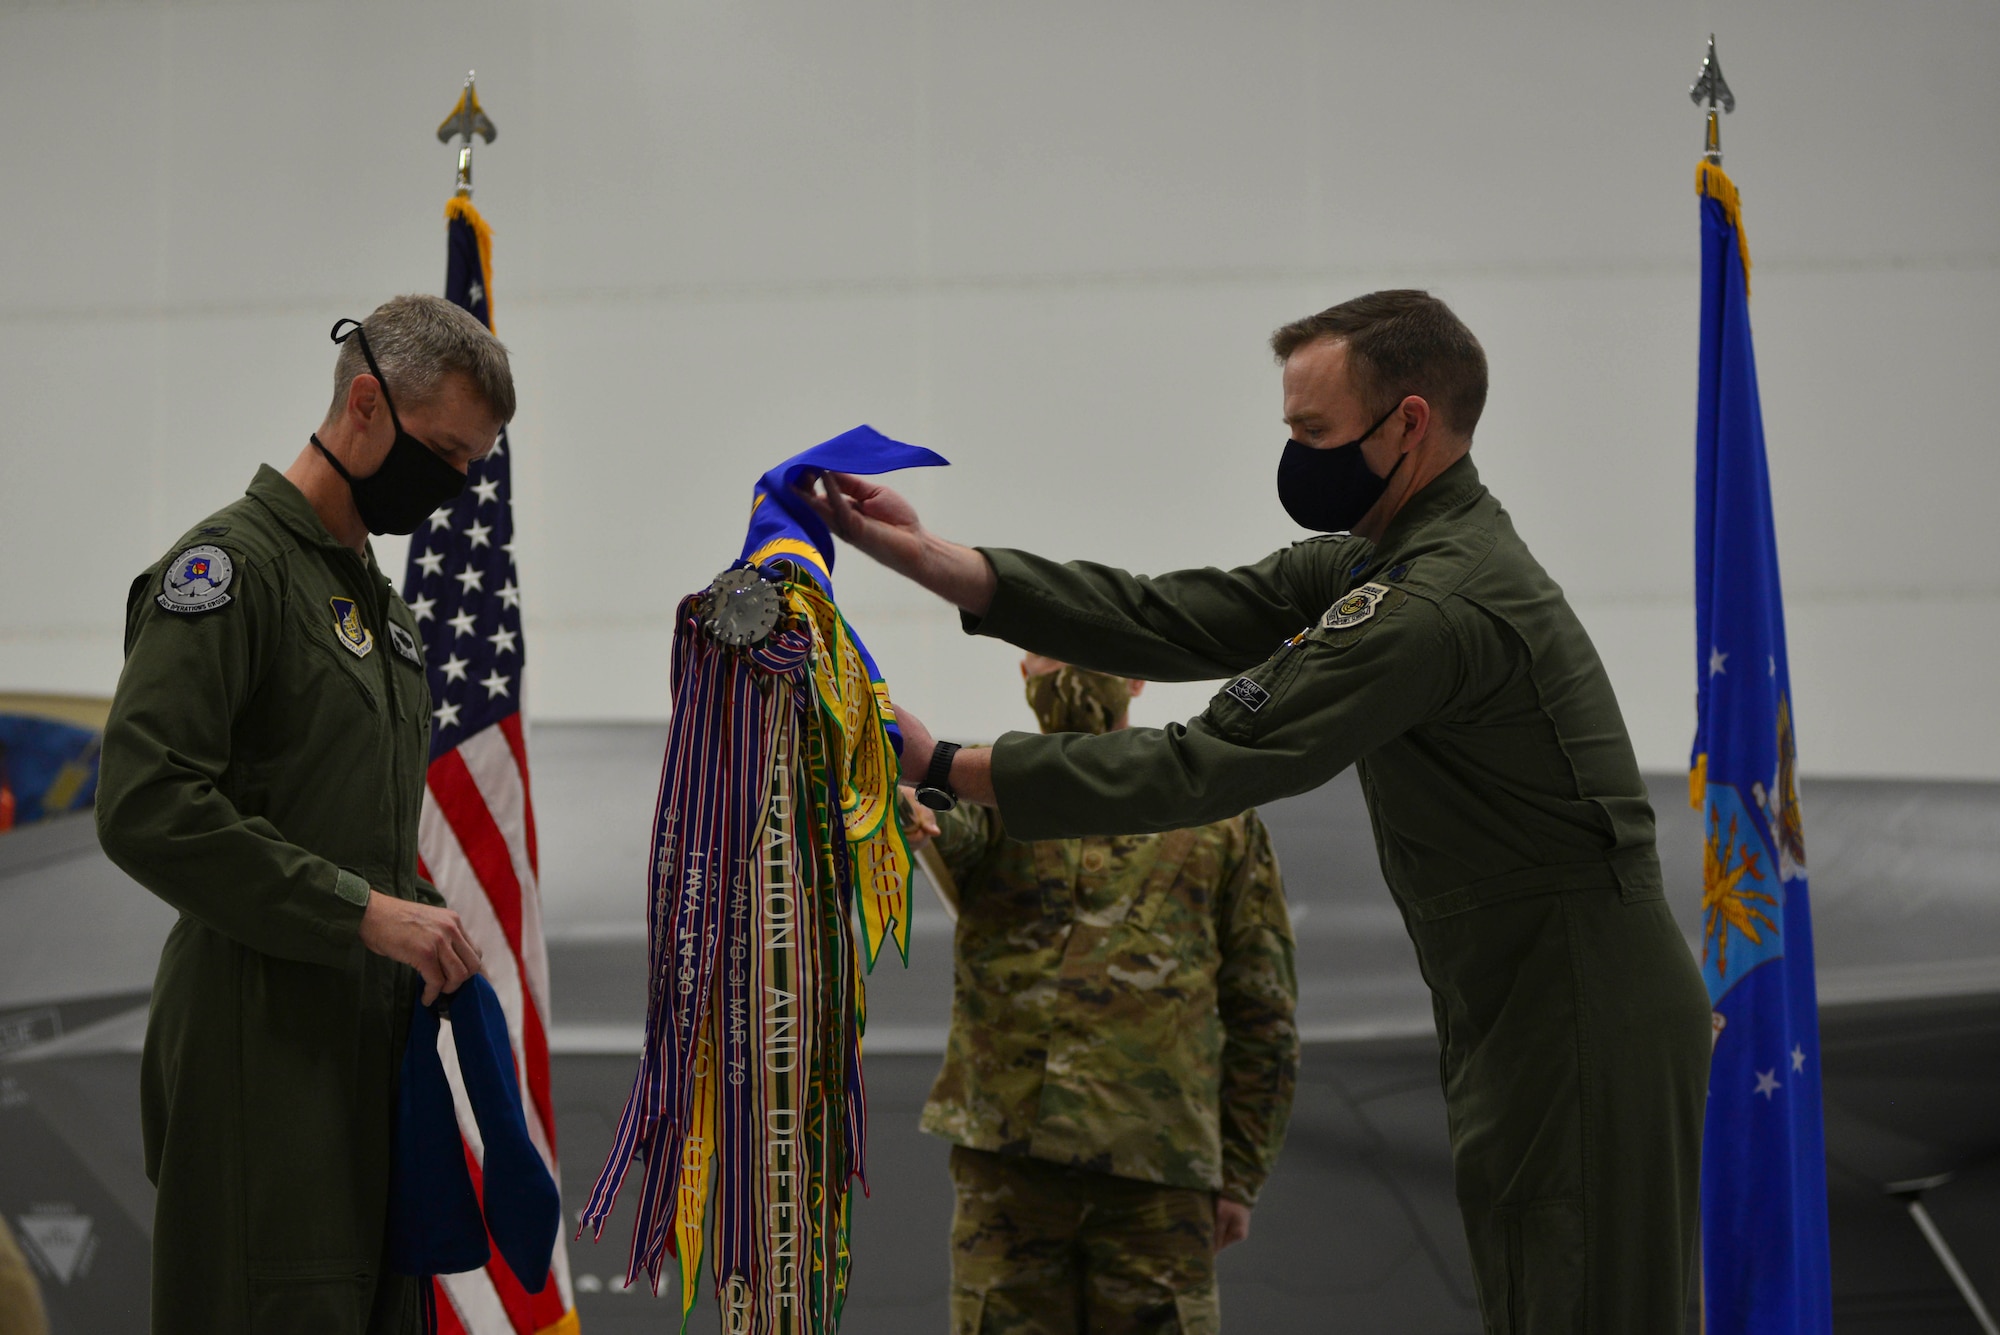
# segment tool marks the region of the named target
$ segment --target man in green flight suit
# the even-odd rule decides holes
[[[1254,812],[1167,834],[1094,836],[1027,843],[1012,837],[994,808],[964,802],[939,815],[914,807],[919,838],[929,835],[956,904],[953,1020],[944,1062],[922,1115],[922,1129],[953,1142],[952,1335],[1140,1335],[1149,1331],[1208,1335],[1220,1327],[1213,1256],[1249,1234],[1251,1207],[1279,1155],[1299,1065],[1293,944],[1278,865],[1266,830]],[[1100,734],[1123,729],[1139,683],[1031,655],[1022,663],[1029,702],[1044,733]]]
[[[461,488],[468,465],[491,449],[516,403],[506,351],[478,321],[444,299],[412,295],[386,302],[341,344],[329,414],[285,473],[261,466],[244,496],[193,527],[130,586],[123,670],[104,735],[96,822],[104,850],[134,879],[181,911],[161,953],[140,1073],[146,1168],[157,1189],[151,1273],[154,1333],[284,1332],[288,1335],[349,1335],[422,1329],[418,1281],[386,1272],[384,1256],[397,1076],[414,999],[457,989],[482,963],[457,917],[417,874],[417,830],[429,750],[430,702],[414,617],[375,563],[369,533],[408,533]]]
[[[1455,314],[1426,292],[1366,294],[1275,333],[1291,433],[1278,473],[1280,500],[1300,524],[1326,533],[1243,568],[1140,577],[1099,565],[959,546],[925,531],[908,502],[870,480],[831,474],[812,501],[837,534],[961,608],[968,630],[1096,669],[1155,680],[1230,678],[1205,712],[1188,724],[1091,736],[1006,734],[992,749],[957,750],[904,714],[904,775],[997,807],[1014,836],[1031,839],[1177,828],[1313,788],[1355,764],[1373,820],[1381,863],[1433,994],[1456,1183],[1487,1331],[1680,1335],[1694,1265],[1700,1148],[1710,1041],[1706,990],[1664,899],[1651,809],[1609,680],[1587,634],[1467,457],[1488,386],[1483,349]]]

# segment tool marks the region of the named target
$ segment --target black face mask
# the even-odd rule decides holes
[[[402,427],[387,386],[359,321],[344,319],[335,323],[331,337],[337,345],[349,337],[359,338],[363,354],[380,387],[395,430],[394,441],[375,473],[356,479],[314,434],[310,440],[348,485],[362,522],[372,534],[409,534],[441,506],[459,495],[465,487],[465,476]],[[343,335],[341,326],[351,324],[353,328]]]
[[[1360,446],[1389,420],[1401,406],[1400,401],[1357,438],[1338,446],[1318,450],[1295,439],[1288,440],[1277,472],[1277,493],[1288,515],[1303,527],[1322,532],[1348,532],[1378,501],[1408,454],[1400,455],[1388,475],[1377,477],[1369,468]]]

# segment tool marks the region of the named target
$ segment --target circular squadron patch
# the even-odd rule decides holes
[[[1387,586],[1379,583],[1368,583],[1350,592],[1328,609],[1320,623],[1321,629],[1336,630],[1349,628],[1367,621],[1375,612],[1381,601],[1390,591]]]
[[[228,554],[216,546],[203,544],[187,548],[169,562],[163,575],[161,590],[155,601],[167,611],[183,614],[200,613],[226,605],[232,600],[229,591],[233,578],[233,562]]]

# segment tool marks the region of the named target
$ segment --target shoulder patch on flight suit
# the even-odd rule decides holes
[[[156,600],[163,609],[177,614],[194,614],[220,608],[233,600],[228,591],[234,576],[233,560],[221,548],[208,544],[198,544],[184,549],[165,566]]]
[[[1361,624],[1373,616],[1382,600],[1390,591],[1387,585],[1372,582],[1350,592],[1331,606],[1319,621],[1319,628],[1327,630],[1340,630]]]
[[[374,648],[374,636],[360,621],[358,604],[351,598],[335,596],[328,599],[333,612],[333,626],[337,640],[358,657],[365,658]]]
[[[393,647],[397,654],[414,666],[422,668],[422,660],[414,638],[408,631],[398,624],[391,622],[388,627],[389,636]]]

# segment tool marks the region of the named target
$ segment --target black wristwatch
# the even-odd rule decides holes
[[[935,744],[932,760],[924,777],[915,790],[917,800],[934,811],[948,812],[955,808],[958,799],[949,782],[950,771],[953,757],[961,748],[959,744],[941,741]]]

